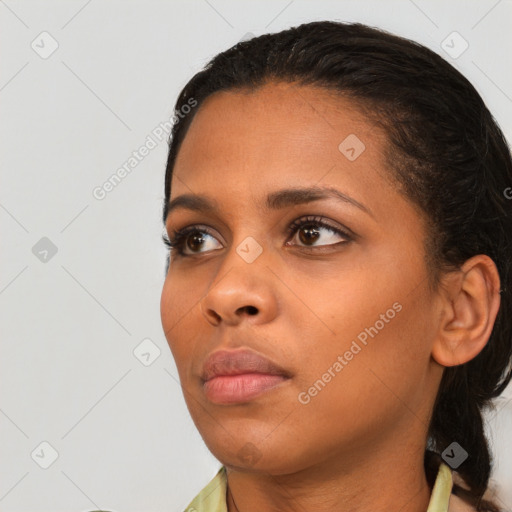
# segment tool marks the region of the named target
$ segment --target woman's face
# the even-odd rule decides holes
[[[172,180],[171,201],[185,194],[201,195],[214,205],[212,209],[178,206],[169,213],[166,225],[171,240],[174,231],[193,225],[201,233],[189,234],[182,246],[185,255],[173,254],[161,297],[161,321],[178,370],[186,402],[195,423],[210,450],[224,465],[284,474],[330,461],[355,461],[407,446],[423,456],[430,409],[442,372],[431,356],[439,305],[429,288],[424,255],[425,228],[421,215],[390,183],[382,154],[386,143],[383,133],[370,125],[348,99],[337,98],[318,88],[273,83],[252,92],[223,92],[214,94],[199,108],[179,152]],[[255,375],[250,369],[266,373],[269,369],[245,358],[235,363],[228,357],[247,349],[265,357],[285,371],[287,377]],[[211,354],[225,350],[232,353],[210,368],[216,377],[204,385],[203,366]],[[284,194],[291,189],[305,190],[317,188],[318,194]],[[230,368],[246,375],[227,376]]]

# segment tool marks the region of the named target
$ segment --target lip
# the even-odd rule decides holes
[[[262,394],[275,388],[290,378],[291,374],[283,368],[265,357],[251,350],[245,349],[233,351],[220,350],[211,354],[205,362],[202,375],[203,389],[207,398],[214,403],[227,404],[246,402],[253,399]]]

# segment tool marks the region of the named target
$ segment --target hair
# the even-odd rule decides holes
[[[163,210],[164,224],[166,219],[173,169],[180,146],[196,113],[206,98],[219,91],[252,91],[268,83],[286,82],[304,86],[315,86],[351,100],[370,121],[386,134],[385,160],[389,175],[399,190],[428,220],[425,249],[431,283],[435,290],[443,271],[456,270],[469,258],[478,254],[487,254],[496,263],[501,283],[501,305],[488,342],[477,356],[465,364],[444,368],[428,428],[424,465],[428,482],[431,487],[444,450],[455,441],[467,451],[468,457],[456,470],[466,485],[454,484],[453,492],[479,511],[499,512],[500,508],[492,501],[482,498],[489,484],[492,461],[484,429],[483,412],[505,389],[512,377],[512,305],[511,300],[512,200],[506,196],[512,185],[512,158],[510,149],[498,124],[471,83],[456,69],[436,53],[416,42],[364,24],[318,21],[242,41],[212,58],[183,88],[175,104],[175,122],[170,133]]]

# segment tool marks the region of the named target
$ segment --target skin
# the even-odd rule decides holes
[[[211,95],[199,109],[180,148],[171,185],[171,199],[186,193],[202,194],[219,202],[219,209],[209,213],[178,209],[167,216],[167,232],[196,224],[210,226],[216,236],[206,235],[205,244],[186,249],[193,257],[173,256],[160,299],[162,324],[178,370],[187,405],[194,422],[213,455],[227,467],[229,496],[228,511],[378,511],[425,512],[431,493],[422,467],[428,424],[444,367],[467,362],[478,354],[488,341],[499,306],[499,277],[493,261],[483,254],[469,259],[460,270],[444,275],[438,290],[429,288],[424,245],[428,219],[392,185],[383,155],[387,138],[361,115],[350,100],[311,86],[269,83],[253,92],[222,92]],[[273,390],[243,404],[213,404],[205,398],[200,377],[202,366],[211,351],[249,347],[290,371],[293,377]],[[363,204],[371,213],[335,199],[325,199],[272,211],[262,209],[267,194],[288,187],[331,186]],[[348,363],[308,404],[299,403],[298,394],[307,390],[347,351],[360,332],[373,325],[397,302],[403,307]],[[311,242],[285,229],[295,220],[308,215],[319,215],[332,225],[351,229],[357,235],[345,244],[331,245],[348,239],[317,226],[321,238]],[[337,147],[351,133],[365,143],[365,150],[352,162]],[[262,253],[249,264],[235,250],[250,235],[262,249]],[[252,459],[240,459],[239,452],[253,454]],[[255,307],[252,315],[243,306]]]

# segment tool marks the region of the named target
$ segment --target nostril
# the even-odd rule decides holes
[[[246,306],[246,307],[242,309],[244,309],[246,310],[248,314],[253,315],[257,314],[258,311],[256,307],[252,306]]]

